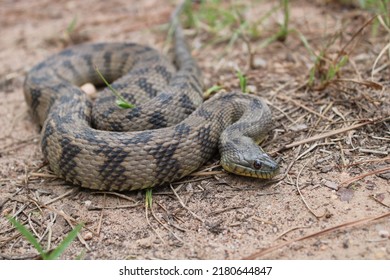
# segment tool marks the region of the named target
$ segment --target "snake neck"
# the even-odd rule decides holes
[[[220,162],[224,169],[232,173],[240,175],[265,179],[269,179],[278,173],[278,164],[267,154],[258,145],[265,137],[271,126],[272,120],[271,113],[267,105],[260,98],[251,98],[238,103],[236,110],[238,114],[232,117],[239,120],[232,120],[234,123],[227,127],[222,133],[219,140],[219,151],[221,155]]]

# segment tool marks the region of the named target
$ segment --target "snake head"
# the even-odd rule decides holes
[[[221,158],[221,166],[227,171],[239,175],[264,179],[270,179],[279,173],[279,165],[267,154],[256,143],[250,139],[242,138],[238,140],[231,140],[220,146]]]

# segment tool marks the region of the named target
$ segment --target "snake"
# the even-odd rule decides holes
[[[180,9],[176,9],[171,18],[174,57],[173,61],[153,48],[136,43],[122,42],[85,43],[67,48],[37,64],[28,71],[24,83],[24,97],[34,120],[41,129],[40,143],[42,152],[53,173],[71,184],[94,190],[125,191],[149,188],[177,181],[197,170],[206,163],[219,151],[221,165],[226,171],[240,175],[264,179],[270,179],[278,173],[278,164],[258,145],[267,135],[273,124],[271,111],[263,99],[253,94],[245,94],[239,91],[221,92],[204,101],[202,75],[200,69],[193,57],[178,19]],[[136,107],[123,109],[116,104],[117,97],[106,87],[99,91],[94,99],[84,93],[80,86],[89,82],[100,88],[104,86],[102,75],[121,96]]]

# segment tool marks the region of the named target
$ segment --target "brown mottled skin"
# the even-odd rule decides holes
[[[271,123],[271,113],[264,101],[258,97],[237,92],[217,94],[203,104],[201,74],[187,47],[180,25],[177,20],[176,12],[172,18],[174,33],[176,67],[155,50],[148,47],[130,43],[105,43],[74,46],[48,58],[31,69],[27,75],[24,86],[25,98],[35,119],[42,126],[41,145],[43,153],[54,173],[68,181],[86,188],[102,190],[132,190],[146,188],[177,180],[191,173],[209,160],[218,149],[221,154],[221,163],[226,170],[242,175],[263,178],[270,178],[277,173],[277,165],[257,144],[266,135]],[[78,87],[87,82],[102,85],[95,68],[129,101],[137,106],[132,109],[120,109],[115,103],[115,97],[107,88],[101,92],[94,103]]]

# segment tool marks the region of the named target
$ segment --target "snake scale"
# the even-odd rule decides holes
[[[25,98],[34,118],[42,128],[41,135],[41,149],[51,169],[55,174],[69,182],[87,188],[101,190],[133,190],[147,188],[177,180],[196,170],[210,159],[218,149],[221,155],[221,165],[229,172],[259,178],[270,178],[278,172],[278,166],[258,145],[270,128],[272,121],[270,110],[261,98],[239,92],[219,93],[203,103],[201,73],[188,48],[179,22],[177,9],[172,18],[175,65],[152,48],[132,43],[106,43],[84,44],[68,48],[36,65],[27,74],[24,85]],[[100,91],[94,103],[79,87],[88,82],[102,86],[96,68],[126,100],[137,106],[131,109],[121,109],[115,103],[116,97],[107,89]]]

